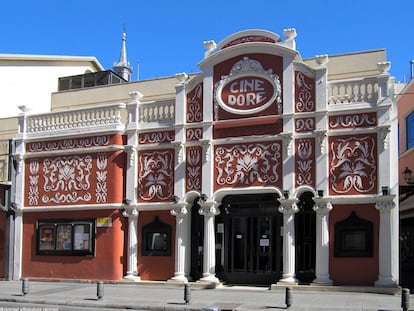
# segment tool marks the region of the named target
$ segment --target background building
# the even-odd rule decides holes
[[[400,195],[400,217],[401,221],[400,228],[400,237],[401,283],[407,287],[414,288],[414,196],[414,179],[412,175],[414,164],[414,103],[413,99],[414,89],[414,81],[412,78],[409,83],[400,91],[397,97],[398,111],[399,135],[399,173]]]

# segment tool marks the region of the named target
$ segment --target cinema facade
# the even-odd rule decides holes
[[[200,73],[111,85],[60,91],[52,95],[52,112],[38,115],[23,113],[20,117],[14,159],[16,164],[14,265],[21,277],[34,279],[143,280],[269,285],[288,284],[398,286],[398,230],[397,111],[393,98],[393,80],[387,72],[390,64],[381,50],[332,56],[322,55],[304,61],[296,49],[294,29],[286,29],[283,41],[277,34],[260,30],[243,31],[230,36],[218,44],[207,40],[204,58],[199,64]]]

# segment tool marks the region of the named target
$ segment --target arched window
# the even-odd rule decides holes
[[[413,147],[414,147],[414,111],[407,116],[406,121],[406,134],[407,150]]]

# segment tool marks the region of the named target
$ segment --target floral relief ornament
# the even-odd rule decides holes
[[[348,193],[354,191],[358,193],[367,193],[375,191],[377,169],[375,141],[374,137],[350,137],[344,139],[340,138],[336,138],[330,145],[331,158],[330,163],[330,180],[332,189],[338,193]]]
[[[265,144],[265,143],[248,144],[250,145],[241,144],[230,146],[220,146],[216,148],[215,155],[215,166],[217,174],[216,183],[221,186],[239,185],[242,186],[252,185],[275,184],[280,181],[279,171],[278,170],[281,164],[281,144],[277,142]]]
[[[138,194],[140,198],[145,201],[158,200],[167,200],[172,196],[174,188],[173,183],[174,154],[170,149],[165,151],[155,151],[139,154],[139,185]]]
[[[59,204],[64,203],[75,203],[81,201],[87,202],[91,200],[91,195],[89,191],[91,187],[91,183],[90,179],[92,168],[92,158],[89,154],[85,156],[76,156],[60,157],[53,159],[47,158],[43,160],[43,176],[44,180],[42,202],[45,203],[55,203]]]

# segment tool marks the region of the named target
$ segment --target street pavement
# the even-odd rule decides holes
[[[394,291],[394,294],[386,293],[378,293],[379,288],[372,287],[362,288],[329,286],[331,287],[293,286],[289,291],[291,295],[291,306],[287,309],[286,300],[286,287],[281,286],[270,289],[262,287],[225,286],[214,288],[206,288],[196,283],[189,283],[188,287],[187,304],[185,300],[185,289],[183,284],[176,284],[168,282],[134,282],[104,283],[100,285],[92,282],[40,281],[28,280],[26,289],[27,293],[23,295],[23,281],[0,281],[0,310],[9,310],[2,307],[2,303],[15,302],[21,310],[25,310],[25,305],[35,304],[55,306],[58,311],[60,306],[70,306],[81,307],[140,310],[202,310],[206,311],[245,310],[301,310],[335,311],[344,310],[387,311],[401,310],[401,291]],[[102,297],[98,299],[98,287]],[[410,301],[414,302],[413,295],[410,295]]]

